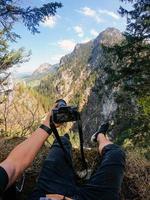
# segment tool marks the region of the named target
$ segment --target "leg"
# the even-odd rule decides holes
[[[66,150],[68,155],[66,156],[70,159],[70,163],[66,162],[65,155],[62,149],[59,144],[55,140],[46,159],[44,162],[43,166],[38,179],[36,188],[33,193],[32,196],[36,195],[36,198],[38,194],[40,197],[42,193],[44,197],[47,194],[61,194],[70,197],[74,195],[76,187],[75,182],[74,172],[71,166],[72,164],[71,159],[72,149],[71,144],[67,136],[64,136],[60,138]],[[33,199],[35,198],[30,198]]]
[[[102,160],[101,164],[94,175],[92,176],[91,177],[87,184],[82,187],[80,192],[82,199],[87,200],[99,200],[97,199],[106,200],[118,200],[119,198],[119,193],[121,185],[123,178],[124,169],[125,161],[125,155],[123,151],[121,150],[119,146],[113,144],[108,140],[106,138],[103,134],[99,134],[97,139],[99,143],[99,152],[100,152],[102,156]]]
[[[16,185],[14,184],[6,190],[2,198],[3,200],[14,199],[12,200],[17,200],[17,198]]]

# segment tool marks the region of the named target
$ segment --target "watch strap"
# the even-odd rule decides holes
[[[43,129],[45,131],[50,135],[52,132],[52,130],[50,128],[43,124],[41,124],[39,128]]]

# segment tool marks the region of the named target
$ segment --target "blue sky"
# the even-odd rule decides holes
[[[24,47],[27,51],[31,50],[32,54],[29,62],[23,64],[16,70],[19,72],[31,72],[35,70],[40,64],[47,62],[51,64],[58,63],[61,57],[71,52],[77,43],[83,43],[95,38],[99,33],[108,27],[113,27],[117,28],[122,31],[126,30],[125,29],[126,23],[126,19],[121,18],[117,12],[118,9],[121,4],[120,0],[61,0],[63,7],[57,11],[57,15],[54,17],[48,17],[43,24],[42,22],[39,28],[41,34],[32,35],[21,23],[17,23],[14,29],[17,33],[21,35],[21,39],[18,39],[16,43],[11,44],[11,48],[15,48]],[[50,2],[46,0],[24,0],[24,6],[29,5],[35,6],[39,6],[43,3]]]

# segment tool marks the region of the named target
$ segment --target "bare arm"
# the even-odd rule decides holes
[[[18,177],[22,174],[25,169],[30,166],[30,165],[41,148],[42,146],[49,136],[47,132],[40,128],[38,128],[35,132],[31,133],[33,134],[23,142],[14,148],[10,153],[6,159],[1,164],[0,162],[0,166],[4,168],[8,175],[9,179],[9,181],[8,186],[9,186],[13,183],[14,183],[17,178]],[[44,122],[44,123],[47,127],[49,123],[49,118],[50,114],[49,114]]]

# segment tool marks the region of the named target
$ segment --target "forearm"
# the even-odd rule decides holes
[[[20,144],[14,149],[11,152],[5,161],[3,161],[0,165],[1,166],[5,169],[8,175],[10,182],[9,180],[9,185],[13,183],[16,179],[16,178],[22,174],[22,173],[32,162],[42,146],[49,135],[43,130],[39,128],[30,136],[30,137]]]

